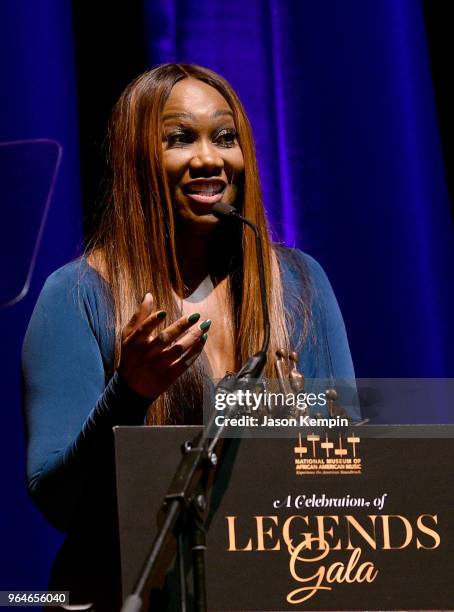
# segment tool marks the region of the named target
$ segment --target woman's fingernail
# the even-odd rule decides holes
[[[156,314],[158,320],[160,320],[166,317],[167,313],[167,312],[163,310],[159,312],[158,311],[157,316]]]
[[[192,324],[198,321],[200,317],[200,313],[194,313],[190,315],[187,320],[188,320],[188,322]]]
[[[205,344],[208,338],[208,334],[206,333],[205,333],[201,336],[200,341],[203,343],[201,344]]]
[[[212,321],[209,319],[208,319],[201,323],[199,327],[201,331],[205,332],[206,331],[210,328]]]

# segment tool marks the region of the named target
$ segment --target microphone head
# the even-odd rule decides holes
[[[231,218],[238,215],[237,210],[232,206],[221,201],[213,205],[211,212],[214,216],[220,219],[224,219]]]

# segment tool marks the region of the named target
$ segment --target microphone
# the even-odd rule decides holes
[[[261,350],[248,359],[246,363],[237,374],[235,378],[239,380],[259,379],[266,363],[266,357],[269,346],[270,336],[270,327],[268,306],[265,281],[262,242],[257,226],[254,223],[240,215],[234,207],[221,201],[213,205],[211,212],[213,215],[222,220],[236,220],[246,225],[252,229],[255,235],[261,297],[261,305],[263,317],[263,322],[264,332]]]
[[[242,219],[241,215],[238,212],[234,207],[221,201],[213,205],[211,212],[216,217],[220,219],[226,219],[230,218],[235,217]]]

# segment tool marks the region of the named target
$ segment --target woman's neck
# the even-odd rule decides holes
[[[177,255],[178,263],[185,289],[185,295],[188,295],[210,274],[215,285],[223,280],[229,273],[234,256],[233,246],[241,239],[241,235],[236,232],[234,228],[216,226],[207,231],[197,233],[193,228],[179,227],[177,233]]]
[[[188,232],[179,232],[177,243],[177,255],[178,263],[185,289],[185,294],[189,294],[213,271],[213,263],[216,261],[217,255],[212,235],[198,236]]]

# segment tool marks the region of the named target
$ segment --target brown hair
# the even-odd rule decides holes
[[[240,100],[228,82],[212,71],[195,65],[179,64],[165,64],[142,74],[127,87],[114,108],[109,131],[109,154],[112,176],[106,207],[100,226],[89,246],[90,260],[109,282],[112,297],[116,340],[115,368],[120,358],[121,332],[147,291],[152,293],[156,307],[169,312],[168,321],[181,315],[172,291],[182,295],[183,284],[176,254],[175,218],[162,160],[161,117],[164,105],[174,85],[182,79],[191,77],[204,82],[219,91],[231,107],[244,159],[244,179],[237,208],[258,226],[262,238],[271,325],[271,341],[265,375],[274,376],[274,352],[280,347],[289,348],[289,336],[286,324],[278,259],[270,239],[261,195],[255,149],[250,125]],[[255,243],[251,231],[240,228],[230,250],[226,272],[229,278],[230,303],[237,367],[260,348],[262,335],[262,317]],[[198,359],[189,370],[172,385],[171,389],[155,401],[149,409],[148,422],[158,424],[200,422],[204,371]]]

